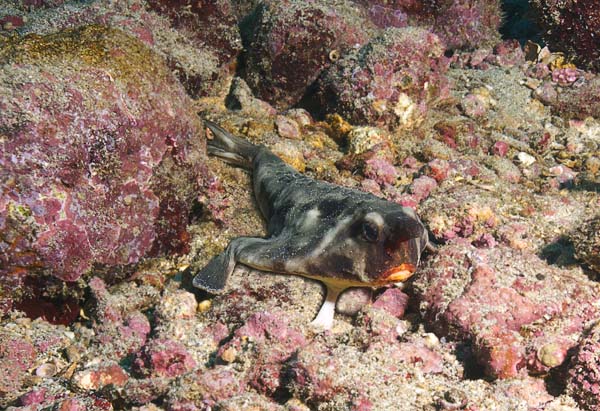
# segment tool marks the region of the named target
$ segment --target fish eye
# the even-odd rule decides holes
[[[369,242],[375,242],[379,239],[380,231],[378,225],[371,221],[364,221],[362,225],[362,235],[365,240]]]

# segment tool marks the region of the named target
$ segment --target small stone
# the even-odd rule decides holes
[[[65,349],[65,353],[67,357],[67,358],[71,363],[76,362],[81,358],[81,354],[79,349],[78,347],[74,345],[70,345]]]
[[[423,341],[426,347],[430,349],[433,349],[441,344],[438,337],[433,333],[425,333],[423,336]]]
[[[600,158],[593,156],[587,159],[585,163],[585,167],[587,171],[593,174],[597,174],[600,170]]]
[[[230,363],[234,362],[237,356],[237,350],[232,346],[224,350],[221,354],[221,359],[226,362]]]
[[[549,82],[544,82],[543,84],[533,91],[533,95],[536,99],[545,104],[551,104],[556,102],[558,98],[558,94],[556,90],[553,85]]]
[[[504,157],[508,151],[509,147],[507,143],[502,141],[497,141],[492,147],[492,153],[497,156]]]
[[[129,377],[125,371],[116,363],[109,363],[83,370],[78,372],[72,377],[71,382],[77,387],[84,390],[98,390],[108,385],[123,386],[128,381]]]
[[[198,310],[200,313],[204,313],[210,310],[212,304],[211,300],[204,300],[199,303],[198,304]]]
[[[517,154],[517,158],[522,165],[526,167],[528,167],[532,165],[532,164],[536,162],[536,158],[531,155],[524,152],[520,152]]]
[[[195,316],[197,307],[195,296],[191,293],[181,290],[176,290],[178,291],[165,293],[157,308],[157,316],[164,320],[190,319]]]
[[[37,376],[44,378],[49,378],[53,376],[57,373],[57,366],[53,363],[45,363],[37,367],[37,368],[35,372]]]
[[[313,124],[313,118],[307,110],[300,108],[296,108],[285,111],[285,116],[295,121],[300,127],[304,127]]]
[[[409,298],[407,294],[396,288],[389,288],[382,294],[377,299],[373,305],[373,308],[380,309],[385,311],[391,315],[397,318],[402,318],[407,308]]]
[[[366,127],[357,127],[348,133],[347,140],[348,140],[349,152],[352,154],[360,154],[368,151],[379,145],[389,144],[390,140],[386,132],[379,128],[364,126]]]
[[[564,362],[566,354],[565,350],[559,345],[554,343],[550,343],[541,347],[538,352],[537,355],[542,364],[548,367],[554,367],[558,366]]]
[[[275,124],[278,133],[281,137],[291,139],[300,139],[300,129],[298,123],[294,120],[283,115],[278,115],[275,120]]]
[[[368,288],[351,288],[341,294],[336,304],[336,310],[340,313],[351,316],[356,315],[360,309],[371,301],[372,290]]]

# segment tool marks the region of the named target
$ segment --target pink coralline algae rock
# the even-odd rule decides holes
[[[293,119],[283,115],[278,115],[275,120],[275,124],[278,133],[281,137],[291,139],[300,139],[300,127],[297,121]]]
[[[421,176],[416,178],[409,187],[409,190],[414,196],[418,203],[419,202],[428,197],[432,191],[438,186],[436,180],[428,176]]]
[[[221,347],[218,352],[219,357],[227,362],[242,362],[248,369],[248,379],[251,386],[261,393],[272,395],[280,386],[284,363],[299,349],[307,344],[305,337],[298,331],[289,326],[286,319],[276,313],[260,312],[249,317],[245,324],[236,330],[231,341]]]
[[[441,183],[443,181],[448,177],[450,170],[450,165],[448,161],[441,159],[436,159],[431,160],[426,167],[426,175],[434,179],[437,183]]]
[[[552,81],[559,84],[559,85],[566,86],[570,85],[577,81],[582,75],[582,71],[575,68],[568,67],[566,68],[559,68],[552,71]]]
[[[94,337],[103,352],[118,358],[137,352],[146,342],[147,337],[151,329],[148,319],[139,309],[147,305],[146,301],[137,301],[126,296],[122,297],[109,293],[105,283],[100,279],[96,277],[90,280],[89,285],[93,300],[91,314],[93,318]],[[152,296],[152,291],[149,290],[148,295]]]
[[[501,39],[498,31],[502,18],[501,2],[497,0],[476,0],[472,1],[458,0],[435,0],[431,1],[411,0],[396,0],[392,1],[378,0],[374,1],[360,0],[368,10],[369,17],[379,28],[392,27],[419,26],[430,30],[441,38],[450,49],[472,48],[493,45]]]
[[[373,305],[373,308],[384,310],[393,316],[398,318],[402,318],[406,310],[408,303],[409,296],[404,293],[400,290],[396,288],[390,288],[377,298]]]
[[[382,397],[381,387],[402,387],[408,390],[414,389],[415,375],[418,374],[422,385],[423,376],[429,374],[440,374],[446,365],[444,358],[438,352],[426,347],[422,338],[415,338],[414,341],[401,342],[386,340],[375,342],[365,349],[348,345],[335,344],[325,341],[314,341],[299,351],[290,364],[291,383],[290,388],[295,397],[300,399],[312,408],[358,410],[378,410],[395,409],[398,405],[397,398]]]
[[[506,142],[502,141],[498,141],[493,144],[491,151],[493,154],[501,157],[505,157],[509,149],[509,145]]]
[[[44,36],[30,35],[6,45],[0,59],[0,127],[5,137],[0,144],[0,186],[3,193],[0,202],[0,277],[22,278],[26,273],[46,272],[66,281],[75,281],[94,264],[114,265],[136,263],[141,257],[188,250],[188,214],[205,176],[203,130],[184,91],[160,58],[138,41],[117,30],[95,25]]]
[[[513,40],[506,40],[497,44],[493,50],[493,55],[487,56],[486,61],[502,67],[512,67],[525,63],[525,56],[520,44],[517,40],[511,39]]]
[[[258,97],[270,103],[279,109],[289,108],[298,102],[304,94],[307,88],[317,77],[322,69],[328,66],[345,52],[355,46],[364,44],[369,38],[365,29],[369,26],[360,16],[352,14],[354,9],[349,5],[334,8],[327,2],[322,0],[309,2],[293,0],[277,1],[262,1],[249,20],[250,29],[246,40],[249,45],[243,57],[244,66],[242,76]]]
[[[367,160],[365,162],[363,171],[366,178],[376,181],[379,185],[389,184],[393,184],[397,179],[399,175],[397,171],[394,166],[390,162],[385,159],[375,157]]]
[[[492,250],[484,248],[476,249],[464,241],[458,241],[454,244],[443,247],[435,257],[430,259],[415,282],[415,289],[426,323],[440,335],[445,335],[458,340],[472,341],[476,357],[489,376],[500,378],[515,377],[527,369],[534,374],[544,372],[561,364],[566,357],[567,350],[575,346],[589,321],[597,317],[600,311],[595,303],[599,287],[578,271],[570,271],[550,266],[535,255],[498,246]]]
[[[595,0],[534,0],[530,2],[537,15],[539,24],[545,34],[545,39],[552,50],[562,51],[575,58],[578,64],[596,71],[600,71],[600,4]]]
[[[136,369],[142,374],[146,376],[159,376],[173,378],[191,370],[196,366],[196,362],[187,351],[182,344],[172,340],[162,339],[153,339],[145,345],[135,361]]]
[[[586,337],[582,339],[575,352],[571,360],[569,367],[568,375],[567,390],[585,410],[596,411],[600,410],[600,325],[595,325]]]
[[[448,83],[444,74],[447,70],[447,59],[443,56],[444,46],[437,36],[423,29],[412,27],[388,29],[359,50],[354,50],[336,62],[318,79],[316,93],[313,97],[326,112],[336,112],[356,124],[375,124],[395,128],[399,126],[410,128],[421,122],[429,106],[433,105],[438,99],[447,97],[448,91]]]
[[[550,106],[554,113],[568,119],[576,119],[583,120],[587,117],[591,117],[600,118],[600,75],[597,75],[586,81],[579,87],[560,87],[558,91],[552,87],[549,83],[545,83],[536,90],[534,94],[541,102]]]
[[[241,40],[231,2],[227,0],[203,0],[199,1],[185,0],[149,0],[148,4],[151,9],[167,16],[171,22],[174,29],[190,41],[192,45],[199,49],[207,49],[211,51],[216,59],[214,63],[220,72],[212,73],[211,78],[206,78],[200,73],[191,73],[182,65],[183,61],[178,61],[172,58],[168,58],[168,63],[177,73],[189,94],[195,97],[206,95],[220,88],[226,87],[235,71],[237,57],[241,49]],[[206,88],[209,83],[211,88]]]
[[[37,353],[34,346],[29,342],[23,340],[8,338],[0,333],[0,406],[5,396],[19,390],[27,375],[27,370],[33,366]]]
[[[213,406],[218,402],[234,397],[242,393],[246,382],[241,374],[228,366],[219,365],[214,368],[208,370],[201,368],[197,370],[183,375],[177,379],[174,387],[168,392],[166,403],[166,409],[169,411],[181,411],[206,410]]]

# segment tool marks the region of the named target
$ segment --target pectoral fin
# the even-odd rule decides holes
[[[219,293],[224,290],[228,278],[234,270],[236,263],[240,263],[259,270],[275,272],[283,272],[283,265],[286,259],[286,249],[281,243],[278,238],[268,238],[268,239],[249,237],[240,237],[231,241],[225,250],[220,254],[216,256],[202,269],[197,273],[193,280],[194,286],[212,293]]]
[[[230,257],[229,247],[224,252],[212,258],[208,264],[200,271],[195,276],[193,280],[193,286],[215,294],[221,293],[224,289],[228,278],[235,266],[235,260]]]
[[[225,250],[220,254],[212,258],[209,263],[196,274],[193,280],[193,285],[196,287],[212,293],[221,293],[225,288],[228,279],[238,262],[246,263],[247,256],[260,251],[260,248],[269,244],[270,240],[250,237],[240,237],[231,241]]]

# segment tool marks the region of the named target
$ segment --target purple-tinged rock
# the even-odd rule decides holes
[[[164,339],[153,339],[146,344],[138,355],[135,361],[135,366],[138,372],[145,376],[156,376],[172,378],[176,377],[193,369],[197,364],[182,344],[176,341]]]
[[[532,66],[527,69],[526,74],[530,77],[532,77],[540,80],[545,78],[551,74],[551,72],[547,64],[545,63],[540,62]]]
[[[435,179],[425,175],[424,175],[415,179],[409,187],[409,191],[413,194],[417,202],[419,202],[428,197],[430,194],[438,185]]]
[[[379,185],[391,184],[395,183],[399,175],[395,167],[390,162],[385,159],[375,157],[370,159],[366,160],[363,168],[363,172],[365,176],[369,179],[376,181]]]
[[[242,76],[258,97],[281,109],[286,109],[296,104],[306,92],[306,88],[315,80],[321,71],[339,58],[347,51],[368,41],[368,24],[356,12],[352,7],[332,7],[328,2],[320,0],[308,2],[294,0],[274,1],[262,1],[249,20],[250,29],[246,39],[248,46],[243,56],[244,63]]]
[[[547,82],[534,91],[534,96],[543,103],[548,105],[552,108],[553,112],[567,119],[576,119],[583,120],[587,117],[591,117],[600,118],[600,75],[587,79],[578,87],[561,87],[559,93]]]
[[[441,183],[443,181],[448,177],[450,169],[450,165],[447,160],[437,159],[433,159],[427,163],[426,170],[425,169],[426,175],[434,179],[437,183]]]
[[[600,71],[600,4],[595,0],[580,0],[576,1],[570,0],[532,0],[530,3],[538,18],[538,22],[544,34],[544,38],[551,49],[567,53],[569,57],[574,57],[577,63],[596,71]]]
[[[373,305],[373,308],[378,309],[385,311],[391,315],[398,318],[402,318],[407,308],[408,302],[409,297],[399,289],[395,288],[390,288],[385,291],[382,295],[377,298]]]
[[[279,315],[268,312],[260,312],[249,317],[245,324],[236,330],[231,341],[221,347],[218,352],[219,357],[227,362],[242,362],[248,370],[247,375],[250,385],[260,393],[272,395],[279,389],[283,370],[283,364],[299,349],[307,344],[305,337],[298,331],[289,326],[286,319]]]
[[[124,293],[110,293],[105,283],[99,277],[95,277],[90,280],[89,285],[92,296],[91,314],[94,331],[94,340],[102,351],[114,358],[120,358],[136,352],[146,343],[147,337],[151,330],[150,324],[147,318],[140,310],[154,303],[158,296],[158,292],[149,286],[144,286],[144,292],[138,293],[133,290],[134,297]],[[135,286],[129,283],[129,289]]]
[[[540,353],[544,354],[544,371],[558,365],[558,360],[566,357],[555,354],[573,347],[584,331],[587,323],[597,317],[600,310],[595,304],[598,286],[586,278],[581,272],[565,270],[549,265],[533,254],[500,246],[476,249],[462,241],[442,248],[435,257],[429,260],[415,283],[415,289],[427,324],[439,335],[446,335],[453,339],[472,341],[475,356],[490,377],[507,378],[518,376],[527,369],[533,373],[540,373]]]
[[[501,2],[497,0],[476,0],[467,2],[462,0],[436,0],[430,1],[400,0],[390,1],[378,0],[374,1],[360,0],[368,12],[369,18],[380,28],[393,27],[419,26],[429,30],[439,36],[450,49],[470,49],[485,46],[491,46],[498,42],[500,38],[498,30],[501,24],[502,16]]]
[[[509,145],[506,142],[502,141],[498,141],[496,142],[495,142],[491,149],[492,154],[496,155],[500,157],[505,157],[509,149]]]
[[[447,69],[447,59],[443,56],[444,46],[437,36],[421,28],[408,27],[397,29],[388,29],[359,50],[355,50],[344,56],[323,73],[317,82],[317,89],[314,98],[325,111],[331,113],[336,112],[356,124],[374,124],[393,128],[400,127],[410,128],[420,123],[431,105],[441,98],[446,98],[448,91],[448,84],[444,74]]]
[[[167,17],[171,23],[173,28],[190,41],[195,48],[210,50],[216,59],[214,63],[219,71],[212,74],[212,78],[206,78],[204,73],[190,73],[189,69],[182,65],[183,61],[168,59],[169,64],[177,74],[189,94],[194,97],[213,94],[227,86],[235,72],[238,55],[242,48],[236,18],[230,0],[148,0],[149,8]],[[210,83],[210,89],[206,85]]]
[[[21,387],[27,375],[27,370],[33,366],[37,353],[34,346],[29,341],[14,339],[10,339],[0,333],[0,404],[5,396],[21,389]]]
[[[365,306],[371,302],[372,294],[372,290],[368,288],[357,287],[348,289],[341,294],[336,304],[336,311],[345,315],[354,316]]]
[[[2,140],[0,158],[0,184],[5,193],[0,202],[0,248],[7,250],[1,254],[0,278],[20,278],[22,283],[26,274],[48,273],[67,281],[75,281],[95,264],[110,266],[135,263],[145,256],[187,251],[189,235],[186,230],[189,211],[207,171],[204,167],[202,128],[183,89],[160,58],[138,41],[117,30],[96,25],[45,36],[31,35],[6,43],[0,69],[0,126],[7,138]]]
[[[592,411],[600,411],[600,326],[596,325],[591,330],[589,334],[581,340],[574,353],[569,366],[567,385],[567,391],[584,409]]]
[[[552,71],[552,81],[562,86],[567,86],[571,85],[577,81],[582,75],[582,71],[575,68],[569,67],[564,68],[558,68]]]
[[[521,65],[525,63],[525,55],[518,41],[514,39],[506,40],[499,43],[494,47],[494,54],[490,56],[485,60],[501,67],[512,67]]]
[[[288,117],[284,115],[278,115],[275,120],[275,126],[279,135],[284,138],[293,139],[301,139],[299,124],[295,120]]]

